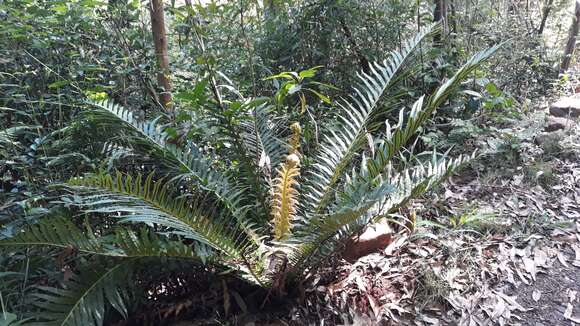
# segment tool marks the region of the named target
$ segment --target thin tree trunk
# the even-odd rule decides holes
[[[454,34],[458,33],[457,28],[457,15],[456,11],[455,2],[452,0],[450,1],[451,17],[451,32]]]
[[[569,37],[564,53],[564,55],[560,70],[563,73],[569,69],[571,61],[576,45],[577,38],[580,28],[580,0],[576,0],[575,11],[572,24],[570,30]]]
[[[338,16],[338,20],[345,35],[354,52],[359,60],[359,64],[362,70],[366,73],[370,73],[370,64],[368,60],[361,50],[355,39],[352,34],[350,29],[342,16]]]
[[[159,95],[161,103],[165,108],[169,108],[172,99],[171,94],[171,83],[169,77],[170,73],[169,64],[169,58],[167,46],[167,39],[165,29],[163,2],[162,0],[150,0],[150,10],[152,33],[154,41],[155,50],[158,68],[157,79],[159,87],[164,89]]]
[[[540,25],[538,29],[538,35],[542,35],[550,12],[552,10],[553,0],[548,0],[544,8],[542,17]]]
[[[268,19],[275,16],[276,14],[277,9],[276,7],[275,0],[263,0],[265,18]]]
[[[435,0],[435,8],[433,14],[433,18],[434,22],[441,22],[441,32],[436,34],[434,37],[435,44],[441,45],[442,37],[447,34],[448,29],[447,24],[447,0]]]

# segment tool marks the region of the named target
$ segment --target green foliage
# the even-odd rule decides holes
[[[426,192],[472,157],[449,159],[434,152],[431,161],[406,166],[403,153],[422,126],[474,70],[498,48],[493,47],[474,56],[431,95],[420,97],[409,111],[400,110],[397,123],[382,130],[381,125],[395,100],[386,97],[406,73],[416,67],[416,51],[437,26],[420,33],[383,62],[370,64],[369,71],[359,73],[359,84],[348,98],[339,101],[320,134],[320,143],[303,143],[296,125],[290,126],[284,112],[274,110],[293,89],[300,87],[295,93],[311,89],[305,80],[314,76],[316,69],[277,75],[272,78],[285,78],[287,83],[273,102],[257,99],[212,102],[202,98],[201,88],[178,96],[193,105],[220,104],[209,111],[200,110],[197,114],[217,131],[224,148],[205,139],[197,145],[191,138],[183,141],[179,137],[187,127],[187,120],[171,121],[162,116],[149,121],[138,117],[138,113],[107,101],[87,103],[91,108],[83,113],[76,126],[90,126],[99,133],[100,139],[89,138],[87,145],[105,149],[105,157],[117,157],[122,171],[111,173],[104,171],[73,177],[59,189],[60,195],[54,205],[86,216],[81,229],[79,220],[46,217],[1,240],[0,245],[5,250],[31,247],[56,249],[66,253],[65,260],[75,260],[79,265],[60,286],[38,288],[33,297],[44,312],[35,318],[48,324],[65,325],[99,325],[104,323],[112,307],[121,317],[128,314],[126,303],[130,295],[129,279],[138,274],[138,266],[143,259],[176,258],[229,270],[231,274],[255,285],[282,292],[286,284],[294,284],[336,252],[344,241],[373,221],[391,215],[410,200]],[[274,185],[274,171],[292,170],[292,177],[280,186]],[[272,269],[273,258],[287,261],[282,269]],[[268,223],[274,211],[285,223]],[[363,149],[369,138],[378,138],[378,143],[370,142],[370,154]],[[140,232],[133,231],[133,224],[146,225]],[[127,164],[123,164],[123,157],[131,157]]]
[[[309,93],[327,104],[331,104],[330,98],[315,88],[321,87],[332,88],[332,86],[313,81],[307,81],[316,75],[317,70],[323,66],[317,66],[315,67],[298,72],[300,73],[292,72],[283,72],[266,78],[265,80],[276,80],[280,79],[285,80],[282,84],[277,85],[278,90],[275,95],[274,98],[278,106],[282,106],[286,98],[295,94],[299,97],[300,103],[300,108],[299,113],[304,114],[307,106],[306,99],[306,95]]]
[[[497,48],[476,54],[457,70],[453,68],[470,53],[461,49],[450,54],[426,46],[438,26],[430,26],[430,8],[411,1],[276,1],[271,9],[254,2],[213,2],[179,7],[166,5],[174,104],[172,112],[159,107],[156,97],[154,56],[144,3],[137,1],[5,1],[0,3],[0,20],[5,21],[0,36],[0,179],[0,321],[13,325],[28,319],[42,325],[107,325],[134,314],[142,303],[159,299],[150,294],[154,286],[165,286],[168,274],[211,273],[219,277],[236,278],[279,294],[292,289],[340,249],[346,240],[377,219],[393,217],[399,209],[440,182],[474,156],[468,155],[452,159],[435,151],[417,154],[422,144],[416,140],[430,124],[436,110],[452,105],[465,106],[456,91],[471,87],[462,80],[483,75],[478,68]],[[501,113],[512,104],[510,95],[490,80],[477,99],[480,106]],[[384,59],[385,49],[399,48]],[[272,268],[278,258],[284,268]],[[359,77],[353,88],[352,76]]]

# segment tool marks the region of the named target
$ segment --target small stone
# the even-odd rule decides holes
[[[546,123],[545,131],[549,132],[553,132],[553,131],[566,129],[571,127],[574,125],[574,121],[566,118],[559,117],[549,116]]]
[[[549,111],[552,116],[559,117],[580,117],[580,98],[576,97],[567,97],[559,100],[551,105]]]
[[[387,223],[379,223],[368,227],[359,237],[352,238],[347,242],[345,250],[342,257],[349,262],[353,262],[362,257],[385,248],[391,243],[393,230],[391,229]]]
[[[564,133],[561,129],[557,131],[553,132],[542,132],[536,135],[534,139],[534,143],[539,146],[543,148],[546,146],[547,147],[551,147],[558,146],[560,140],[564,138]]]

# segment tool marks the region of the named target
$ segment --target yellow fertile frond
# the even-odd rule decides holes
[[[280,240],[287,238],[291,231],[292,225],[292,221],[296,212],[296,207],[298,192],[296,189],[297,182],[297,178],[300,172],[299,168],[300,162],[298,155],[294,154],[287,155],[286,161],[278,171],[278,176],[274,181],[274,185],[272,201],[272,220],[275,239]]]
[[[297,122],[295,122],[290,125],[291,132],[292,130],[292,135],[289,142],[291,147],[290,153],[293,154],[297,153],[300,145],[300,138],[301,132],[302,130],[300,124]]]

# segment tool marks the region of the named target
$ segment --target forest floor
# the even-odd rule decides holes
[[[361,258],[351,265],[343,260],[315,278],[309,285],[306,308],[296,308],[293,313],[294,324],[305,324],[311,315],[330,321],[324,324],[390,325],[580,325],[580,124],[550,134],[543,131],[548,108],[540,108],[503,132],[520,139],[507,148],[482,157],[475,165],[454,176],[434,194],[414,203],[412,209],[417,211],[417,223],[412,233],[402,229],[384,250]],[[490,142],[489,136],[483,136],[481,141]]]

